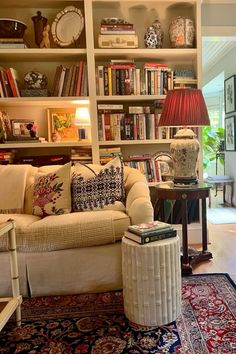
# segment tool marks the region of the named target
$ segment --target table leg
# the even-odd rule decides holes
[[[234,206],[233,203],[234,187],[234,183],[233,181],[230,185],[231,189],[231,206],[233,207]]]
[[[15,297],[15,298],[20,296],[19,283],[19,277],[17,259],[16,247],[15,234],[15,230],[14,228],[9,231],[8,236],[9,243],[10,261],[11,270],[12,286],[13,297]],[[17,326],[21,326],[21,309],[20,305],[19,305],[16,310],[16,318]]]
[[[206,199],[203,198],[202,201],[202,248],[203,252],[207,251],[207,227],[206,210]]]
[[[212,253],[207,250],[207,227],[206,208],[206,198],[203,198],[202,201],[202,209],[201,213],[202,219],[202,251],[201,251],[191,260],[191,264],[196,264],[202,261],[208,260],[212,258]]]
[[[189,262],[188,247],[188,229],[187,231],[188,223],[188,217],[187,204],[187,200],[185,199],[181,201],[182,221],[182,240],[183,246],[182,269],[182,274],[192,274],[192,269]]]
[[[226,186],[227,185],[223,184],[223,202],[225,205],[226,201],[225,196],[226,190]]]

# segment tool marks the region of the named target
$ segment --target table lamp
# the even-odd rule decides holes
[[[175,135],[173,140],[170,145],[170,153],[173,160],[174,174],[174,183],[178,184],[193,184],[197,183],[197,179],[196,168],[200,146],[195,133],[187,127],[210,125],[210,122],[206,105],[201,90],[189,88],[183,89],[176,89],[168,91],[158,126],[170,126],[174,127],[179,126],[183,127]]]
[[[76,109],[75,120],[75,125],[79,126],[78,131],[79,140],[88,140],[88,126],[90,126],[90,116],[88,107],[79,107]]]

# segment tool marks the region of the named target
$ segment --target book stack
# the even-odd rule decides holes
[[[0,38],[0,47],[1,49],[5,48],[6,49],[23,48],[27,48],[28,46],[24,41],[24,39],[22,38]]]
[[[11,151],[0,151],[0,165],[3,165],[8,164],[13,162],[14,158],[14,153]]]
[[[0,97],[20,97],[19,83],[19,79],[17,71],[13,68],[9,68],[5,69],[1,67],[0,70]]]
[[[101,148],[99,149],[100,159],[100,164],[104,165],[105,164],[110,161],[117,156],[120,156],[122,159],[122,153],[120,147],[113,147],[111,148]]]
[[[88,96],[88,85],[87,66],[84,61],[79,61],[79,63],[73,65],[69,68],[65,67],[64,65],[60,65],[56,67],[56,71],[54,77],[52,91],[51,95],[55,97],[59,97],[64,96],[62,97],[73,96]]]
[[[164,222],[158,221],[152,221],[154,222],[145,223],[134,225],[132,225],[128,227],[128,231],[125,231],[124,236],[142,245],[148,243],[160,240],[169,238],[177,236],[176,235],[176,230],[169,224]]]
[[[123,19],[106,18],[101,21],[100,35],[98,39],[99,47],[102,48],[138,48],[138,38],[132,24]]]
[[[197,88],[197,86],[198,82],[192,69],[176,69],[174,75],[174,87],[175,89],[182,88],[187,88],[185,87],[193,88]]]
[[[143,155],[130,155],[128,160],[126,162],[125,160],[125,165],[129,166],[130,167],[138,169],[140,172],[144,174],[148,182],[158,182],[162,180],[160,168],[160,166],[157,160],[155,160],[151,154],[145,154]]]
[[[86,164],[92,164],[92,153],[90,148],[84,147],[77,147],[72,149],[71,148],[71,153],[70,160],[71,160],[73,165]]]

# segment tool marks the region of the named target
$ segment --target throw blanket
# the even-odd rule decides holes
[[[0,213],[8,214],[9,213],[22,213],[23,211],[26,180],[27,173],[30,165],[2,165],[0,168]]]

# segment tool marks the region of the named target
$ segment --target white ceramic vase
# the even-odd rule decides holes
[[[197,180],[196,172],[196,168],[198,156],[200,145],[198,141],[194,132],[190,129],[180,129],[175,136],[170,146],[170,152],[173,160],[174,174],[174,182],[179,183],[191,183]]]
[[[171,22],[171,24],[169,28],[169,34],[170,38],[171,46],[175,48],[182,48],[193,47],[194,40],[195,34],[195,30],[193,22],[191,19],[179,16]]]

